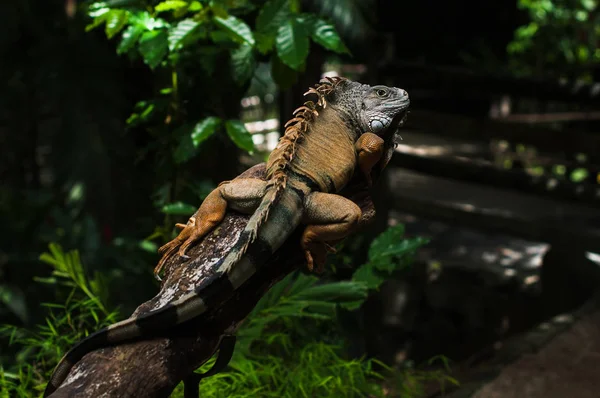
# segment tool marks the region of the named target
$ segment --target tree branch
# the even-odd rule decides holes
[[[235,331],[261,298],[270,288],[293,270],[304,266],[305,260],[299,244],[301,231],[297,231],[254,276],[219,307],[211,310],[200,317],[174,328],[167,336],[100,349],[86,355],[72,370],[65,382],[51,397],[55,398],[76,396],[80,398],[108,396],[113,397],[168,397],[176,386],[211,357],[218,348],[219,339],[222,334]],[[167,263],[167,274],[160,291],[155,297],[139,306],[132,315],[136,316],[158,308],[193,290],[203,279],[215,272],[212,268],[218,259],[226,255],[245,226],[249,217],[230,212],[217,229],[188,251],[191,261],[176,257]],[[373,220],[375,213],[370,197],[358,177],[349,186],[347,191],[354,194],[346,196],[358,204],[363,211],[361,226]],[[265,165],[260,163],[240,175],[244,177],[265,178]]]

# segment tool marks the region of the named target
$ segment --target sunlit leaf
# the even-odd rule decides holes
[[[241,42],[245,42],[253,46],[255,42],[252,32],[249,26],[242,20],[231,15],[226,18],[215,16],[214,19],[215,24],[220,27],[223,31],[227,32],[234,38]]]
[[[238,84],[243,84],[249,80],[253,76],[256,66],[253,49],[249,44],[243,44],[239,47],[231,52],[231,66],[234,79]]]
[[[309,46],[308,33],[303,24],[299,22],[296,18],[292,18],[280,26],[277,33],[276,44],[277,53],[282,62],[294,70],[299,70],[304,63],[309,51]]]
[[[139,25],[143,26],[146,30],[150,30],[150,31],[170,26],[168,22],[161,18],[157,18],[153,16],[149,13],[145,11],[141,12],[133,12],[130,18],[130,23]]]
[[[105,31],[108,38],[110,39],[124,28],[128,20],[128,12],[124,10],[112,10],[106,15],[106,20]]]
[[[155,11],[159,13],[162,12],[175,10],[186,7],[189,4],[185,1],[179,0],[168,0],[162,2],[155,6]]]
[[[313,41],[314,41],[327,49],[339,53],[348,53],[348,50],[342,41],[335,28],[333,25],[321,19],[314,18],[309,26],[309,32]]]
[[[254,151],[254,146],[251,134],[247,130],[242,122],[238,120],[227,120],[225,124],[226,130],[228,135],[233,142],[240,148],[249,152]]]
[[[184,19],[177,24],[174,28],[170,29],[168,39],[169,45],[169,49],[172,51],[182,46],[183,42],[189,37],[200,24],[200,23],[192,19]]]
[[[128,52],[137,42],[141,36],[144,31],[144,27],[139,25],[131,25],[123,32],[122,37],[117,48],[117,53],[122,54]]]
[[[143,57],[145,63],[153,69],[159,65],[166,55],[168,51],[168,36],[165,30],[158,30],[154,31],[150,31],[146,32],[141,36],[139,44],[139,50]]]
[[[195,125],[191,134],[194,146],[198,147],[203,142],[215,133],[221,123],[221,119],[217,117],[212,116],[204,119]]]
[[[142,240],[141,242],[140,240],[138,247],[143,250],[150,253],[156,253],[158,249],[158,247],[156,243],[146,240]]]
[[[203,8],[202,4],[198,1],[191,1],[188,9],[189,11],[193,11],[193,12],[201,10]]]
[[[107,19],[110,14],[111,9],[106,9],[104,12],[100,13],[96,16],[94,17],[93,22],[85,26],[85,31],[88,32],[105,23]]]

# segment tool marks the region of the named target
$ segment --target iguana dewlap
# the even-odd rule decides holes
[[[159,249],[163,256],[155,270],[156,275],[168,259],[177,254],[183,257],[190,246],[204,237],[222,221],[228,208],[251,216],[247,225],[229,254],[219,261],[217,274],[206,279],[191,293],[157,310],[117,323],[88,336],[69,351],[58,365],[44,393],[44,397],[58,388],[66,378],[73,365],[87,353],[100,347],[143,337],[150,331],[165,330],[202,314],[208,310],[208,304],[218,305],[216,297],[223,301],[252,276],[301,224],[305,226],[300,243],[305,252],[308,267],[322,269],[327,252],[333,250],[328,243],[342,239],[352,232],[361,216],[361,210],[355,203],[338,194],[347,184],[358,168],[370,186],[373,167],[384,168],[392,154],[394,133],[407,111],[410,102],[406,91],[393,87],[365,85],[342,78],[328,78],[307,92],[318,96],[317,103],[307,102],[294,112],[294,117],[286,125],[285,133],[269,157],[267,164],[267,179],[239,178],[222,183],[207,196],[198,210],[185,225],[177,224],[182,230],[176,238]]]

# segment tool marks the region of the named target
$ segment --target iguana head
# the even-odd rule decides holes
[[[372,86],[340,78],[334,85],[334,89],[328,95],[328,102],[339,111],[343,113],[348,121],[362,133],[371,132],[381,136],[386,136],[393,133],[406,115],[410,102],[408,94],[404,89],[380,85]]]

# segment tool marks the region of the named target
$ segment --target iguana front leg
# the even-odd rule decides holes
[[[330,194],[318,192],[313,192],[306,198],[304,212],[303,223],[308,225],[302,234],[301,245],[305,252],[308,269],[312,271],[316,263],[317,268],[317,272],[322,272],[324,267],[327,253],[336,251],[327,242],[339,240],[344,238],[353,232],[362,214],[361,210],[355,203],[344,197],[334,194]]]
[[[358,139],[355,145],[358,157],[358,167],[364,175],[367,180],[368,187],[372,187],[372,181],[371,172],[374,166],[380,161],[384,154],[385,147],[384,146],[384,140],[376,134],[368,132],[361,135]]]
[[[182,229],[177,237],[157,250],[163,256],[154,270],[154,275],[157,277],[167,260],[177,252],[180,256],[185,257],[185,253],[188,247],[202,238],[215,228],[223,219],[228,207],[245,214],[252,214],[259,205],[262,198],[265,194],[267,182],[259,179],[242,178],[222,183],[207,196],[196,213],[190,218],[187,224],[176,224],[177,227]]]

